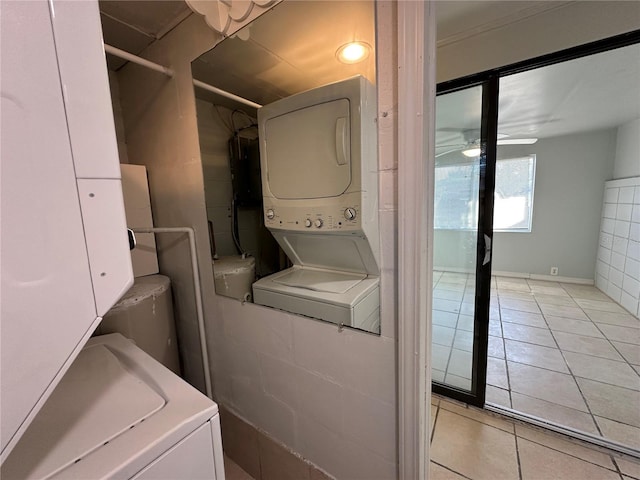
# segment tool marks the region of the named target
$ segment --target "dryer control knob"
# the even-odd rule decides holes
[[[305,225],[305,227],[310,228],[312,226],[312,222],[311,219],[306,219],[304,223]]]
[[[266,217],[271,220],[272,219],[275,217],[275,213],[274,210],[270,209],[268,209],[266,213]]]
[[[315,227],[320,228],[323,226],[323,221],[322,219],[318,219],[314,221],[314,223]]]
[[[356,218],[357,213],[355,209],[350,207],[344,210],[344,217],[348,220],[352,220]]]

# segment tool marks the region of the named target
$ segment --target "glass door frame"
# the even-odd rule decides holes
[[[493,219],[496,158],[497,154],[497,129],[499,76],[492,74],[480,82],[472,82],[463,86],[454,86],[448,89],[446,84],[437,85],[437,95],[444,95],[478,86],[482,86],[482,95],[480,141],[478,199],[478,223],[477,227],[474,302],[474,319],[472,359],[471,389],[467,390],[438,382],[433,382],[432,386],[433,392],[479,407],[484,405],[486,393],[486,381],[490,304],[491,261],[492,255]]]
[[[438,84],[436,90],[437,95],[444,95],[479,85],[483,85],[482,102],[479,207],[475,297],[472,384],[470,391],[432,381],[432,392],[482,408],[485,404],[490,302],[491,260],[482,266],[485,255],[484,234],[492,241],[493,235],[493,211],[497,146],[499,83],[502,77],[611,50],[622,47],[640,43],[640,29],[627,33],[534,58]]]

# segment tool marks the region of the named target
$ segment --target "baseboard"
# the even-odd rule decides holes
[[[529,274],[517,272],[499,271],[492,272],[492,276],[496,276],[527,279],[556,282],[586,285],[594,285],[594,280],[575,277],[571,277],[537,274]]]
[[[595,283],[593,279],[589,279],[574,277],[556,276],[550,275],[523,273],[519,272],[501,271],[493,271],[492,276],[528,279],[545,281],[566,283],[584,285],[594,285]],[[471,274],[475,273],[468,269],[462,268],[434,267],[434,271]]]
[[[220,414],[222,434],[223,450],[226,455],[256,480],[311,478],[315,480],[336,480],[321,469],[263,431],[246,421],[237,414],[224,406],[220,406]]]
[[[473,274],[474,272],[469,269],[453,267],[433,267],[433,270],[436,271],[443,272],[460,273]]]

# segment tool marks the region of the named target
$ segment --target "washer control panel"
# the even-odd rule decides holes
[[[278,207],[265,204],[264,208],[265,224],[268,228],[280,229],[294,231],[330,231],[343,230],[348,231],[361,229],[360,214],[360,205],[345,205],[326,207],[317,207],[313,208],[305,207]]]

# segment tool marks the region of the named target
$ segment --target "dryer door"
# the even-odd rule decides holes
[[[267,180],[270,191],[277,199],[308,199],[338,196],[345,192],[351,183],[351,141],[350,104],[348,99],[340,99],[297,110],[268,120],[265,125],[266,167]]]

